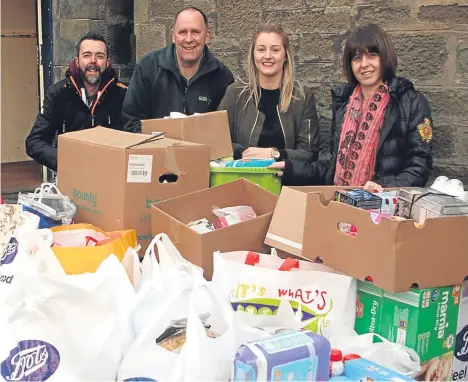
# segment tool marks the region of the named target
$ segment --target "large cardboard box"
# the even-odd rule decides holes
[[[207,145],[211,147],[211,151],[210,158],[213,160],[233,155],[230,131],[227,113],[224,109],[223,111],[219,111],[189,116],[186,118],[173,119],[169,118],[142,120],[142,133],[151,135],[156,132],[163,132],[165,137],[175,139]]]
[[[139,242],[144,248],[151,239],[150,207],[155,202],[209,187],[209,146],[124,132],[100,127],[96,128],[60,135],[58,149],[58,185],[62,193],[70,197],[77,207],[76,222],[90,223],[107,231],[130,229],[136,229]]]
[[[464,216],[429,219],[422,228],[416,226],[412,220],[400,221],[382,220],[379,225],[373,222],[368,211],[333,201],[335,191],[344,188],[327,186],[311,187],[283,187],[267,235],[265,243],[297,256],[313,260],[320,258],[329,266],[363,281],[368,277],[372,278],[375,285],[391,292],[405,292],[414,284],[422,288],[437,287],[460,284],[468,273],[468,257],[465,252],[468,245],[468,218]],[[353,237],[339,231],[338,223],[350,223],[357,227],[357,235]]]
[[[181,253],[187,260],[203,268],[205,278],[211,279],[213,268],[213,252],[218,251],[226,252],[230,251],[245,250],[268,253],[269,249],[264,244],[265,237],[278,197],[243,178],[230,183],[179,197],[154,204],[151,210],[152,226],[153,235],[165,233],[169,236]],[[203,218],[212,221],[216,218],[211,211],[214,206],[221,208],[236,206],[251,206],[257,214],[257,218],[204,234],[197,233],[186,225],[191,222]]]
[[[378,224],[372,221],[369,212],[349,205],[333,201],[333,191],[340,188],[332,187],[327,193],[308,193],[303,248],[302,255],[311,259],[322,258],[325,264],[349,275],[361,280],[371,277],[375,285],[389,292],[405,292],[413,285],[417,285],[420,289],[460,284],[468,273],[468,257],[465,252],[468,247],[468,218],[463,216],[428,219],[422,227],[416,225],[413,220],[400,221],[384,219]],[[348,223],[354,225],[357,230],[355,237],[342,232],[338,228],[338,223]]]

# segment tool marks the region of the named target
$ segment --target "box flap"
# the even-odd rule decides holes
[[[124,149],[147,142],[162,139],[162,137],[156,136],[154,137],[150,135],[138,134],[120,131],[108,128],[98,126],[94,128],[77,131],[67,133],[60,135],[61,139],[67,139],[109,147]]]
[[[307,199],[307,192],[314,191],[316,187],[283,187],[276,206],[266,238],[265,243],[288,253],[298,256],[302,256],[302,248],[304,232],[305,218]]]
[[[229,123],[226,110],[189,116],[186,118],[174,119],[164,118],[160,119],[142,120],[142,132],[145,134],[151,134],[154,132],[160,132],[164,133],[165,137],[203,144],[207,144],[211,149],[211,153],[210,158],[213,160],[233,155]]]

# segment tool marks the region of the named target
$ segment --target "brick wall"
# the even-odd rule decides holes
[[[370,22],[378,23],[391,34],[396,44],[399,61],[399,74],[408,77],[428,98],[432,106],[434,119],[435,175],[443,173],[451,177],[459,177],[468,185],[468,103],[468,1],[432,0],[184,0],[177,1],[157,0],[135,0],[135,27],[137,59],[147,52],[164,46],[170,39],[171,28],[174,16],[181,7],[193,5],[202,8],[209,17],[213,30],[212,50],[238,77],[245,74],[244,60],[251,35],[256,23],[262,20],[273,20],[281,23],[289,33],[295,53],[299,78],[315,89],[323,135],[327,137],[331,115],[330,85],[343,81],[340,64],[341,54],[346,38],[352,28]]]
[[[133,0],[52,0],[53,24],[53,51],[54,83],[63,78],[70,60],[76,56],[76,45],[82,35],[91,30],[100,31],[108,40],[110,58],[120,77],[124,81],[129,82],[135,62],[135,57],[131,42],[133,29]]]

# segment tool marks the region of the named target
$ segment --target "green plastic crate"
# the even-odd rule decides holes
[[[210,187],[214,187],[236,180],[240,178],[244,178],[275,194],[279,195],[281,190],[281,178],[276,176],[275,175],[276,170],[264,168],[242,168],[212,167],[210,171]]]

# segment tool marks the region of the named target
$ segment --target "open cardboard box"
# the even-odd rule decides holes
[[[458,216],[427,219],[423,227],[418,228],[413,220],[400,221],[384,219],[378,224],[373,222],[369,212],[349,205],[333,201],[334,192],[343,187],[329,187],[327,192],[307,193],[306,213],[302,256],[314,260],[318,257],[322,258],[326,265],[361,280],[371,277],[375,285],[389,292],[404,292],[414,285],[423,288],[447,286],[460,284],[468,273],[468,216]],[[349,223],[355,226],[358,231],[355,237],[337,230],[340,222]]]
[[[460,284],[468,273],[468,217],[464,216],[429,219],[423,228],[417,228],[412,220],[396,221],[383,219],[379,225],[372,222],[369,212],[345,204],[332,201],[336,190],[348,189],[356,187],[309,186],[305,187],[283,187],[264,243],[304,259],[316,260],[320,256],[326,265],[361,280],[372,277],[375,285],[391,292],[401,292],[406,291],[415,284],[422,288]],[[356,238],[338,231],[338,222],[354,224],[358,230]]]
[[[172,119],[168,118],[142,120],[142,133],[151,135],[156,132],[163,132],[165,137],[185,141],[208,145],[211,149],[210,159],[213,160],[233,155],[230,130],[227,112],[225,110],[189,116],[185,118]]]
[[[68,133],[59,136],[58,155],[58,186],[62,193],[68,196],[77,206],[75,221],[92,224],[106,231],[133,229],[137,231],[138,240],[144,249],[152,238],[150,219],[150,207],[155,202],[209,187],[209,146],[193,143],[124,132],[101,127],[91,129]]]
[[[218,251],[225,252],[241,250],[248,250],[267,254],[270,250],[265,246],[264,241],[278,197],[243,178],[229,183],[209,189],[192,193],[154,204],[151,209],[152,227],[153,236],[162,233],[166,233],[187,260],[203,268],[205,278],[211,279],[213,270],[213,252]],[[257,218],[203,234],[198,233],[186,225],[191,222],[203,218],[213,221],[216,217],[212,212],[213,206],[221,208],[244,205],[252,207],[257,214]]]

